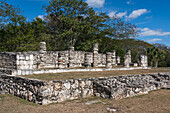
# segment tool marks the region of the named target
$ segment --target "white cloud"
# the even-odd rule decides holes
[[[108,17],[112,17],[115,16],[116,12],[117,11],[113,11],[108,14],[110,16]]]
[[[170,32],[164,32],[161,30],[152,30],[148,28],[140,28],[139,30],[141,31],[140,35],[143,36],[166,36],[170,35]]]
[[[122,18],[123,16],[127,15],[127,14],[126,10],[125,12],[121,12],[117,14],[116,13],[116,17]]]
[[[44,19],[44,15],[38,15],[38,18],[42,19],[43,21]]]
[[[89,6],[96,8],[99,8],[104,6],[105,0],[86,0],[86,2],[87,2]]]
[[[151,42],[156,42],[163,41],[163,39],[149,39],[146,41]]]
[[[120,12],[118,13],[116,11],[112,11],[108,14],[109,15],[109,17],[112,17],[115,16],[115,17],[122,18],[122,17],[127,15],[127,12],[125,11],[125,12]],[[117,14],[116,14],[117,13]]]
[[[139,10],[134,10],[128,17],[127,15],[127,19],[134,19],[148,12],[150,12],[146,9],[137,9]]]
[[[132,0],[130,0],[126,2],[128,5],[132,3]]]

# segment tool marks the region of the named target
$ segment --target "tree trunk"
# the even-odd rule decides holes
[[[158,60],[155,60],[155,68],[159,67],[158,66]]]
[[[151,68],[153,65],[153,60],[151,60]]]

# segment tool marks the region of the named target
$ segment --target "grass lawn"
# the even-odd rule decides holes
[[[156,90],[158,91],[153,91],[148,94],[119,100],[104,99],[96,97],[91,97],[87,98],[68,101],[60,103],[51,104],[42,106],[31,103],[19,98],[11,95],[0,95],[2,99],[0,103],[0,113],[108,113],[107,108],[114,108],[116,109],[118,113],[170,113],[170,90]],[[86,103],[93,101],[100,101],[96,103],[88,105]]]
[[[61,73],[49,74],[45,74],[29,75],[23,75],[23,77],[38,79],[45,80],[45,81],[56,80],[63,80],[77,78],[84,78],[99,77],[103,77],[114,76],[123,75],[138,74],[156,73],[161,72],[170,72],[170,68],[154,68],[152,69],[147,69],[131,70],[116,70],[112,71],[94,72],[69,72]]]

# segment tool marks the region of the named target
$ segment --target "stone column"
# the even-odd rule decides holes
[[[93,67],[98,67],[98,44],[97,43],[93,45]]]
[[[45,64],[46,58],[44,57],[46,53],[46,42],[40,42],[40,52],[38,53],[40,53],[38,57],[39,58],[37,64],[37,69],[39,69],[44,68]]]
[[[129,50],[127,51],[128,59],[129,63],[133,63],[131,61],[131,50]]]
[[[69,68],[75,67],[74,66],[74,48],[75,47],[71,46],[69,48]]]
[[[112,53],[111,52],[107,52],[106,55],[106,68],[112,68]]]
[[[86,68],[90,68],[91,66],[90,57],[91,57],[90,53],[85,53],[85,60],[84,64]]]
[[[120,61],[120,56],[117,56],[116,60],[117,64],[121,64],[120,63],[121,59]]]
[[[40,52],[46,52],[46,42],[40,42]]]
[[[139,65],[142,67],[147,67],[148,65],[148,57],[145,55],[140,55],[139,58]]]
[[[132,51],[128,50],[124,57],[124,65],[125,67],[129,67],[129,66],[131,62],[131,52]]]
[[[64,54],[64,52],[59,52],[58,55],[58,68],[61,69],[66,68]]]
[[[116,61],[116,52],[117,51],[113,50],[112,55],[112,66],[117,66]]]

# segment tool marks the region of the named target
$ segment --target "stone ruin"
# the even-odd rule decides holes
[[[69,50],[63,51],[46,51],[46,43],[44,42],[40,42],[40,51],[19,52],[0,52],[0,72],[2,72],[11,75],[24,75],[48,73],[56,73],[57,71],[53,69],[64,70],[66,70],[61,72],[65,72],[70,69],[75,69],[75,70],[83,67],[86,69],[92,69],[96,68],[105,67],[105,69],[113,69],[113,67],[118,66],[123,64],[125,68],[129,68],[131,66],[138,67],[136,66],[143,67],[147,67],[148,65],[147,56],[143,55],[139,56],[139,63],[132,63],[131,60],[131,52],[132,51],[128,50],[124,57],[124,63],[121,63],[121,58],[118,56],[116,56],[116,51],[114,50],[111,52],[107,52],[106,54],[100,53],[98,51],[98,43],[94,44],[93,48],[93,52],[77,51],[74,50],[74,47],[69,47]],[[95,68],[90,68],[93,67]],[[49,70],[52,69],[54,70]]]

